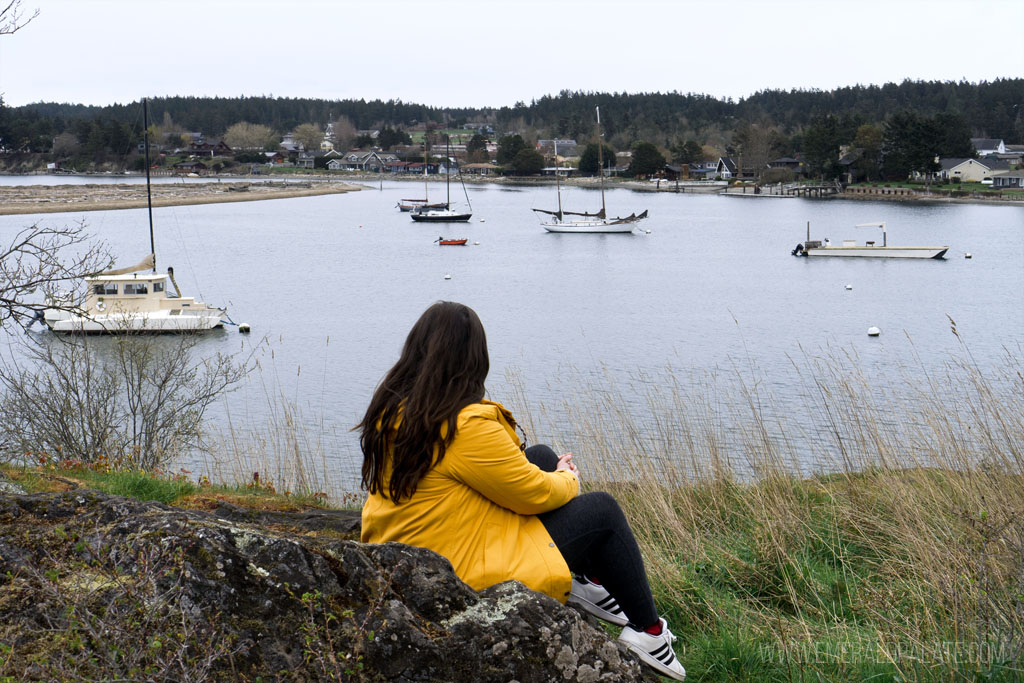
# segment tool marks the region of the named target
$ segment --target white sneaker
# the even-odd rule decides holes
[[[616,601],[603,586],[588,582],[584,579],[580,581],[573,577],[570,595],[567,602],[579,606],[591,614],[603,620],[617,625],[624,626],[628,623],[626,616]]]
[[[627,625],[618,638],[644,662],[663,675],[678,680],[685,680],[685,669],[676,658],[672,645],[676,638],[670,631],[664,618],[660,618],[663,633],[655,636],[642,631],[638,631]]]

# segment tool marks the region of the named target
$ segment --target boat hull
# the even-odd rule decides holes
[[[410,203],[398,203],[397,206],[401,212],[405,212],[435,209],[439,209],[445,206],[442,204],[426,204],[414,201],[410,201]]]
[[[207,331],[224,326],[226,312],[219,309],[206,309],[172,314],[167,311],[144,313],[101,315],[91,316],[60,311],[47,311],[44,321],[52,332],[63,333],[111,334],[136,333],[181,333]]]
[[[632,224],[628,223],[606,223],[599,221],[570,221],[572,222],[543,223],[541,224],[547,232],[556,233],[632,233],[634,228]]]
[[[472,214],[459,213],[453,212],[437,212],[429,211],[427,212],[415,212],[411,213],[412,220],[418,222],[467,222],[471,219]]]
[[[871,258],[901,258],[924,259],[942,259],[948,250],[949,246],[921,247],[901,247],[857,246],[849,247],[839,246],[828,246],[808,249],[804,251],[805,256],[818,257],[848,257]]]

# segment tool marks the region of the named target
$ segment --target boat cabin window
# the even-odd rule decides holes
[[[124,295],[132,295],[147,294],[148,292],[147,283],[126,283],[124,289]]]
[[[103,283],[101,284],[94,285],[94,294],[102,296],[107,295],[117,295],[118,292],[117,283]]]
[[[156,293],[163,292],[164,290],[164,283],[162,282],[154,282],[153,285],[153,291]]]

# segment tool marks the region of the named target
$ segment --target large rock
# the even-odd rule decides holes
[[[358,532],[358,514],[334,512],[292,513],[254,512],[225,504],[210,512],[192,511],[84,491],[29,496],[0,494],[0,645],[0,677],[33,680],[74,679],[201,680],[535,681],[634,681],[643,679],[636,659],[578,612],[512,581],[477,593],[458,580],[446,559],[427,550],[397,544],[367,545],[351,540]]]

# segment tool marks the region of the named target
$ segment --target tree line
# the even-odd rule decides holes
[[[149,100],[154,121],[162,122],[164,131],[200,131],[208,138],[222,137],[234,126],[244,122],[276,136],[312,124],[320,130],[330,122],[342,122],[352,143],[369,141],[356,135],[357,130],[373,128],[387,132],[392,145],[407,140],[405,130],[413,127],[489,125],[501,135],[519,135],[530,144],[540,138],[571,138],[583,143],[596,143],[594,107],[601,106],[603,141],[615,150],[632,149],[638,142],[649,143],[671,160],[683,163],[724,153],[762,162],[778,156],[802,154],[818,175],[836,174],[840,144],[861,149],[863,161],[857,161],[867,174],[927,166],[912,160],[921,152],[883,157],[881,149],[903,134],[923,144],[942,137],[938,129],[954,130],[957,142],[944,141],[940,146],[968,157],[962,141],[977,136],[1024,142],[1024,78],[979,83],[922,81],[844,87],[833,90],[764,90],[737,101],[690,93],[608,93],[568,91],[501,108],[442,108],[391,100],[332,100],[262,96],[229,98],[169,97]],[[141,139],[140,108],[137,103],[102,106],[42,103],[6,108],[0,100],[0,147],[7,151],[51,152],[60,135],[65,146],[74,140],[83,153],[121,153]],[[535,160],[523,158],[523,166],[535,165]]]

